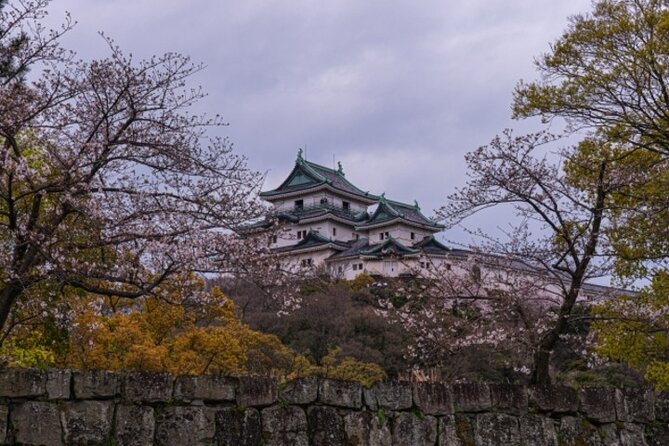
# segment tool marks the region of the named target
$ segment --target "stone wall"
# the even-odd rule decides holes
[[[669,445],[669,396],[642,389],[585,388],[578,391],[567,387],[533,388],[511,385],[412,383],[384,382],[366,390],[356,383],[307,378],[280,385],[268,378],[184,377],[144,373],[118,374],[101,371],[49,371],[11,369],[0,372],[0,439],[9,444],[187,445],[191,444],[248,446],[265,445],[456,445],[464,446],[505,445],[543,446],[586,445]]]

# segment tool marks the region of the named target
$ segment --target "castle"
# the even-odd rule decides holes
[[[378,196],[360,189],[347,180],[340,162],[337,171],[304,159],[300,148],[293,170],[277,189],[260,192],[260,197],[273,205],[272,217],[285,224],[284,229],[270,239],[271,248],[283,258],[283,267],[295,271],[324,265],[330,273],[350,279],[361,273],[391,277],[417,274],[422,269],[430,269],[442,264],[444,260],[452,251],[437,240],[434,235],[442,230],[443,226],[426,217],[421,211],[418,203],[408,204],[388,199],[382,194]],[[374,210],[370,213],[369,208],[374,206]]]

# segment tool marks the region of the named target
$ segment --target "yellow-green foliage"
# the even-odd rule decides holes
[[[353,291],[357,292],[362,291],[366,289],[375,281],[369,274],[365,273],[359,273],[354,279],[346,281],[349,288]]]
[[[658,389],[669,390],[669,339],[667,335],[669,327],[669,274],[662,272],[657,275],[650,286],[635,296],[621,296],[607,301],[594,308],[594,313],[597,317],[591,328],[597,336],[597,353],[613,360],[625,362],[632,367],[644,372],[647,379],[654,383]]]
[[[321,366],[313,364],[309,359],[302,355],[296,357],[294,363],[291,378],[303,376],[319,376],[328,378],[355,381],[367,386],[371,386],[376,382],[386,379],[387,376],[384,370],[377,364],[368,362],[360,361],[352,357],[346,357],[340,358],[341,348],[337,347],[330,350],[327,355],[323,357]]]

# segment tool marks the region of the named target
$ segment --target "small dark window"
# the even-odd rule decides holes
[[[303,267],[308,267],[312,265],[312,259],[310,258],[306,258],[308,259],[302,259],[302,263],[301,261]]]
[[[305,230],[298,230],[297,233],[297,240],[308,237],[307,236],[307,231]]]
[[[451,264],[445,264],[445,269],[447,270],[451,270]]]
[[[411,240],[414,240],[415,238],[415,233],[413,232],[411,232],[410,235]]]
[[[379,235],[379,239],[382,240],[384,240],[384,233],[380,233]]]
[[[358,266],[357,264],[353,264],[353,268],[352,266],[353,271],[357,271],[357,266]]]
[[[361,262],[358,266],[359,271],[360,270],[363,270],[363,265]]]
[[[348,211],[350,210],[350,203],[346,201],[344,201],[343,200],[342,205],[343,210]]]
[[[481,269],[478,265],[474,265],[472,268],[472,278],[475,280],[473,281],[480,282],[481,280]]]
[[[332,235],[335,236],[336,236],[336,229],[334,226],[332,229]]]
[[[355,240],[359,240],[359,234],[354,234],[354,236]]]
[[[303,209],[304,207],[304,201],[302,200],[297,200],[293,203],[295,204],[295,209]]]
[[[320,204],[325,205],[328,203],[328,199],[324,197],[320,199]]]

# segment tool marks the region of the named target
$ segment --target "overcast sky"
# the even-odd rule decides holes
[[[520,123],[510,120],[510,106],[513,88],[520,79],[534,79],[533,58],[546,51],[565,28],[570,15],[589,10],[590,0],[465,0],[461,1],[301,0],[53,0],[49,21],[57,24],[68,10],[78,23],[63,43],[84,58],[104,57],[108,52],[99,31],[113,38],[125,51],[140,57],[177,50],[208,66],[194,81],[210,93],[199,109],[221,114],[230,125],[224,129],[238,152],[247,156],[251,167],[267,173],[266,189],[276,187],[292,168],[298,147],[306,147],[308,160],[331,166],[334,158],[343,163],[347,178],[362,189],[407,202],[417,199],[427,215],[446,202],[446,196],[465,181],[464,154],[487,142],[508,126],[528,130],[538,123]],[[449,239],[462,239],[456,233]]]

